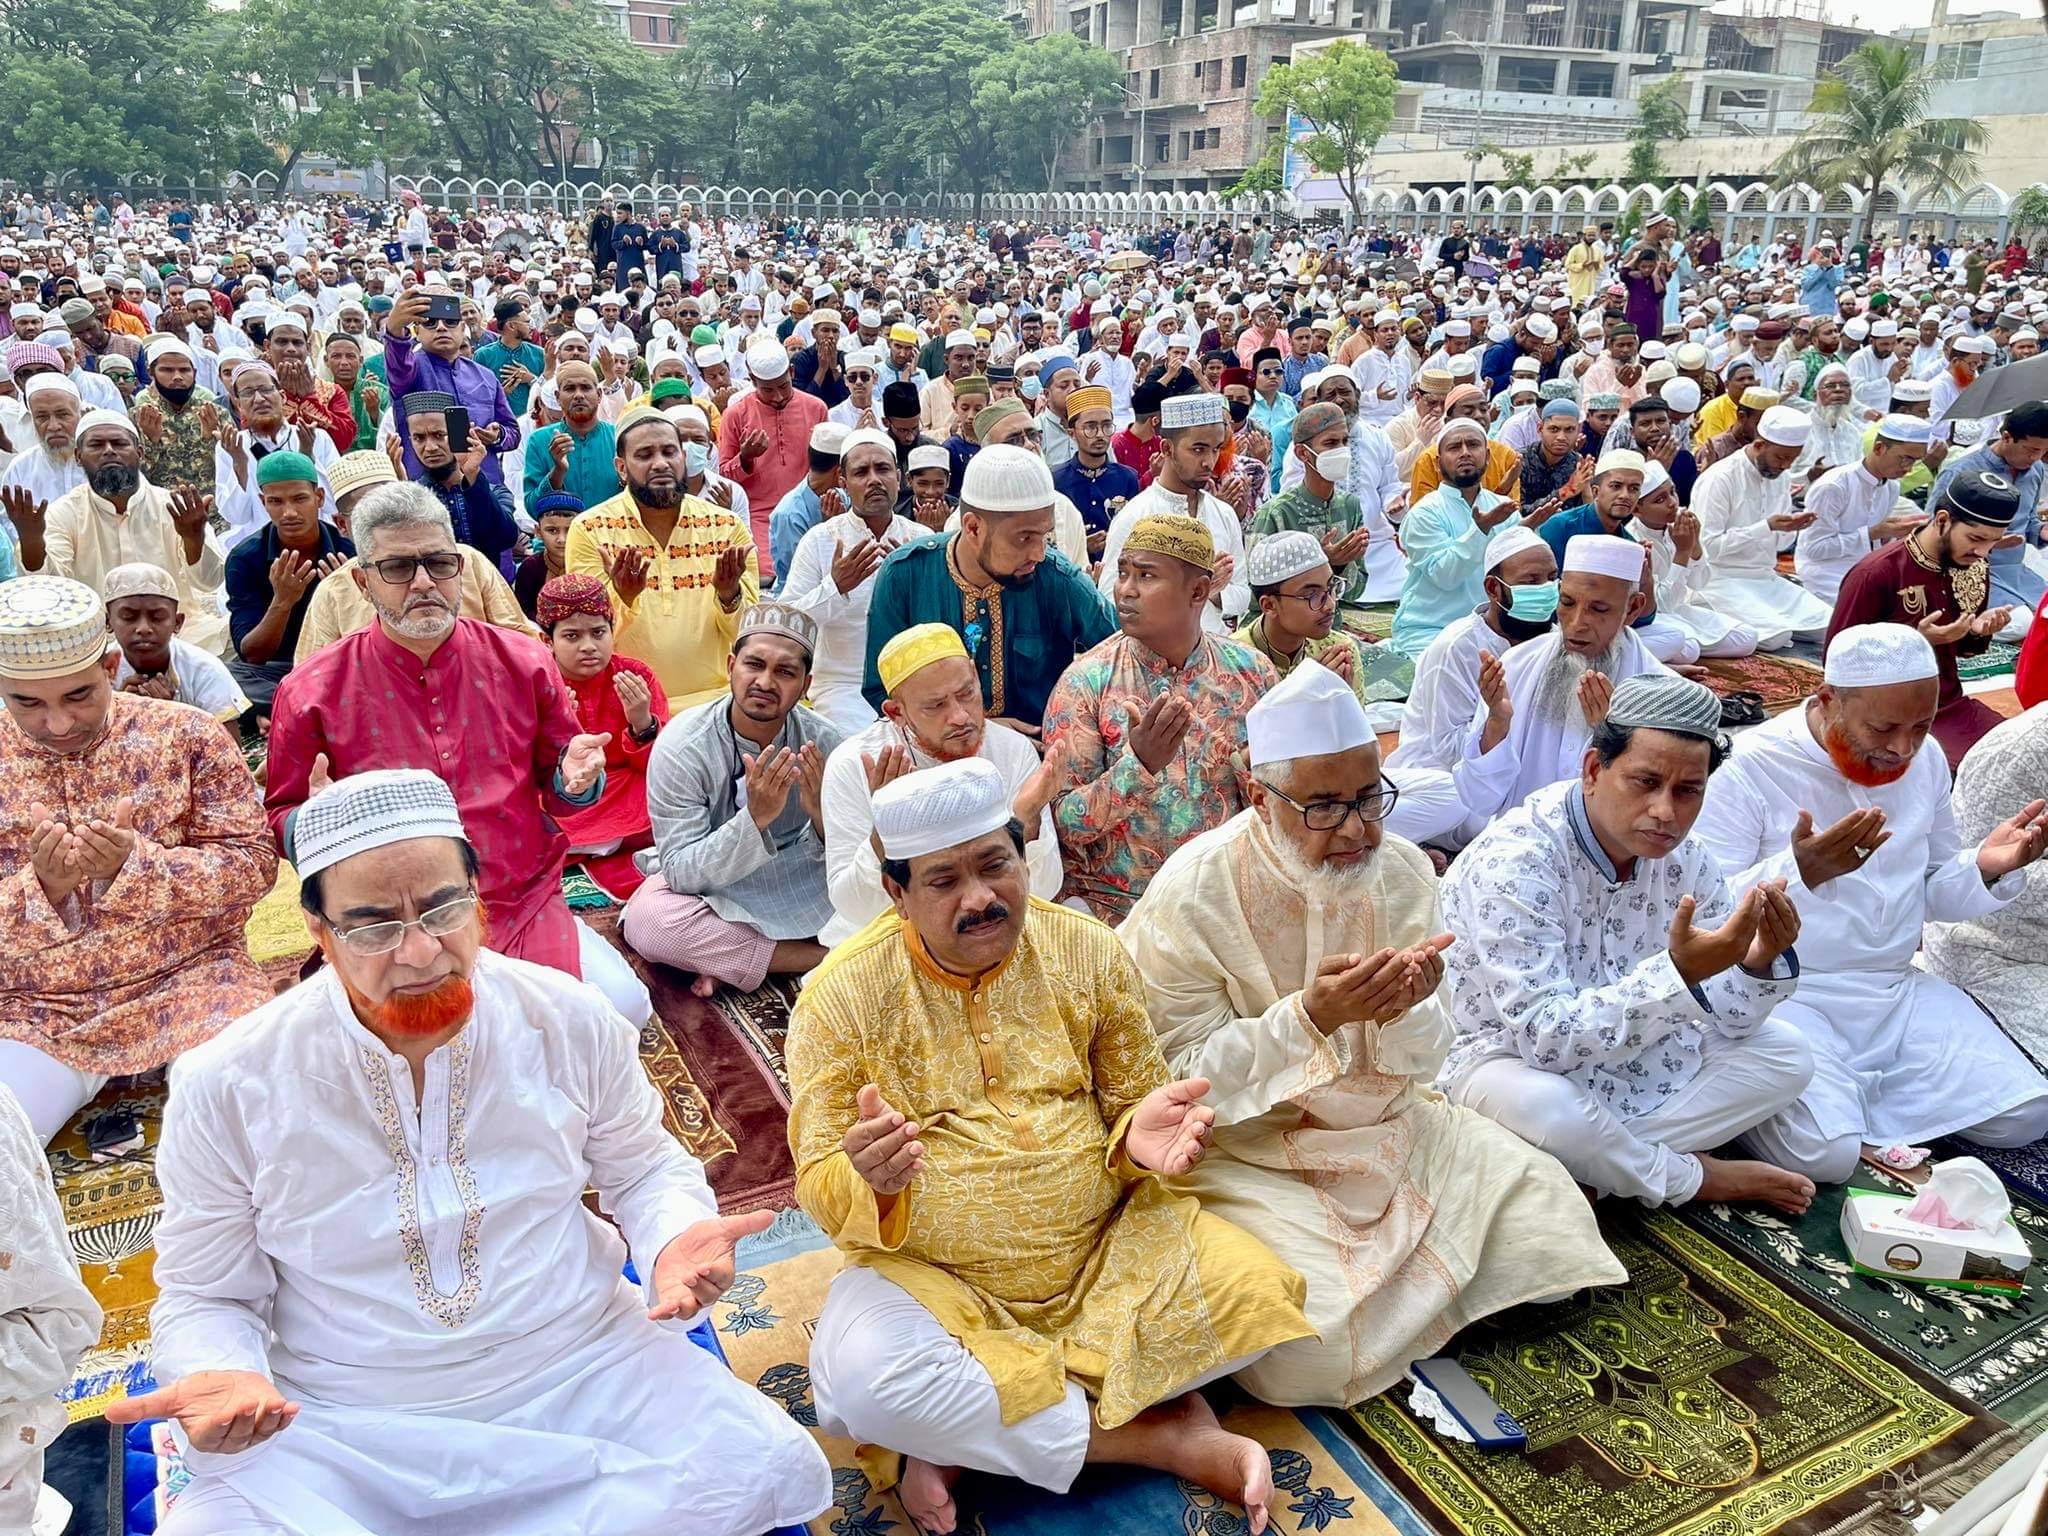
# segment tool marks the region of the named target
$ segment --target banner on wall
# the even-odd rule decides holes
[[[1281,170],[1282,185],[1295,197],[1298,206],[1308,208],[1348,206],[1348,200],[1337,178],[1319,172],[1299,145],[1316,134],[1314,127],[1297,112],[1291,111],[1288,118]],[[1367,168],[1358,178],[1359,189],[1363,190],[1372,184],[1371,170]]]

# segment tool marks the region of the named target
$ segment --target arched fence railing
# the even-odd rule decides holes
[[[1534,188],[1481,186],[1468,198],[1464,187],[1373,186],[1362,194],[1364,223],[1409,232],[1442,232],[1455,220],[1527,234],[1571,233],[1583,226],[1670,211],[1687,224],[1705,222],[1730,243],[1794,233],[1808,243],[1826,228],[1838,234],[1862,226],[1867,199],[1861,191],[1841,188],[1827,194],[1804,184],[1711,182],[1668,186],[1577,183]],[[838,220],[919,217],[954,223],[975,215],[971,193],[900,193],[869,190],[633,182],[588,183],[461,176],[390,176],[389,191],[413,190],[432,205],[463,209],[484,205],[580,217],[602,202],[629,201],[644,209],[689,204],[701,218]],[[1286,192],[1225,200],[1213,192],[1000,192],[984,194],[978,209],[982,218],[1056,225],[1153,225],[1164,221],[1292,223],[1347,214],[1349,209],[1305,208]],[[2016,193],[1983,181],[1955,195],[1920,196],[1890,185],[1880,189],[1870,212],[1870,233],[2007,238]],[[132,196],[275,198],[283,191],[275,173],[234,174],[220,181],[138,175],[120,184]],[[59,177],[58,190],[84,185],[79,177]]]

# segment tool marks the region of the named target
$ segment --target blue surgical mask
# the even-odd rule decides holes
[[[706,474],[709,463],[709,450],[707,446],[693,441],[684,443],[684,461],[687,476],[693,479]]]
[[[1560,582],[1553,580],[1544,583],[1509,587],[1510,598],[1509,613],[1513,618],[1527,622],[1548,622],[1554,617],[1558,603]]]

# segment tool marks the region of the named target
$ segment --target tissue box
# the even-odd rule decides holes
[[[1995,1232],[1981,1232],[1946,1229],[1907,1219],[1903,1213],[1913,1197],[1852,1188],[1845,1199],[1841,1219],[1842,1237],[1854,1266],[1863,1273],[1960,1289],[2006,1294],[2022,1292],[2033,1255],[2027,1242],[2008,1217]]]

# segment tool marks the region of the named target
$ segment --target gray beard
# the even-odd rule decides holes
[[[1310,864],[1289,838],[1275,829],[1269,828],[1267,839],[1286,877],[1313,903],[1323,906],[1352,905],[1364,895],[1375,874],[1376,853],[1369,854],[1355,865],[1339,868],[1321,864]]]
[[[1854,401],[1836,405],[1816,405],[1814,412],[1816,419],[1829,428],[1837,428],[1849,421]]]
[[[1578,685],[1590,671],[1610,676],[1622,643],[1622,637],[1619,633],[1604,651],[1593,657],[1583,657],[1565,648],[1561,641],[1540,679],[1531,707],[1536,718],[1562,729],[1588,731],[1592,730],[1578,701]]]

